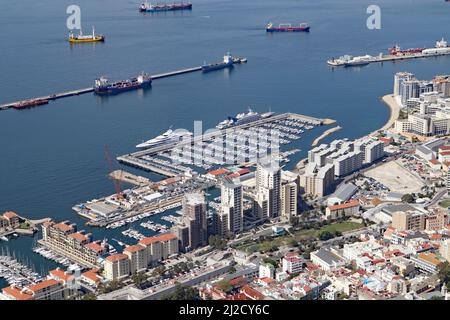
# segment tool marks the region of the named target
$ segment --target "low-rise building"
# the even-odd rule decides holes
[[[334,219],[346,217],[356,215],[359,213],[360,205],[359,200],[349,202],[345,203],[326,207],[326,218],[329,219]]]

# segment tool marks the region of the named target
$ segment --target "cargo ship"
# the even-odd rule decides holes
[[[390,55],[407,55],[411,54],[422,53],[422,51],[426,48],[413,48],[402,50],[401,49],[399,45],[395,45],[394,47],[388,49]]]
[[[306,23],[302,23],[297,27],[293,26],[290,24],[281,24],[280,23],[278,27],[275,27],[271,22],[267,24],[266,28],[266,32],[309,32],[310,30],[310,26]]]
[[[31,100],[27,100],[19,102],[11,106],[12,108],[17,109],[25,109],[41,105],[48,104],[50,100],[46,99],[33,99]]]
[[[208,64],[204,63],[201,68],[202,68],[202,72],[208,72],[221,69],[233,67],[234,59],[229,52],[224,57],[222,62],[220,62],[212,64]]]
[[[188,2],[186,3],[180,2],[182,3],[164,4],[149,4],[148,2],[144,2],[139,8],[139,12],[157,12],[166,11],[187,10],[191,10],[192,8],[192,4]]]
[[[182,132],[173,131],[172,129],[168,129],[167,131],[160,135],[156,137],[141,143],[141,144],[136,145],[136,148],[141,149],[146,149],[157,146],[174,142],[178,142],[184,137],[188,137],[192,136],[192,133],[188,131],[183,130]]]
[[[116,94],[127,91],[137,89],[151,86],[152,80],[150,75],[143,73],[138,76],[132,79],[126,80],[110,83],[107,78],[101,77],[95,80],[94,90],[95,94],[104,95],[111,95]]]
[[[83,36],[82,31],[80,28],[80,32],[77,36],[72,33],[69,34],[69,42],[72,43],[80,43],[99,42],[103,42],[106,38],[102,35],[96,35],[95,33],[95,29],[93,26],[92,30],[92,34],[90,35],[84,35]]]
[[[275,113],[271,112],[267,112],[262,114],[260,114],[254,111],[250,108],[248,108],[248,112],[246,113],[240,113],[238,114],[234,117],[230,117],[230,116],[225,120],[216,125],[217,130],[218,129],[224,129],[232,127],[238,125],[249,123],[270,117]]]

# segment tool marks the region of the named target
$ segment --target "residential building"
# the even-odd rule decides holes
[[[129,261],[130,273],[133,274],[139,272],[144,271],[147,269],[149,262],[148,250],[145,250],[145,247],[141,245],[138,244],[126,247],[123,251],[124,254],[128,256]]]
[[[315,251],[310,254],[310,258],[312,262],[317,265],[323,270],[328,271],[345,266],[345,260],[341,258],[338,254],[335,253],[335,249],[329,248],[331,249],[321,248],[319,250]]]
[[[319,197],[323,197],[327,195],[331,190],[334,183],[334,179],[335,173],[333,164],[326,164],[325,166],[321,167],[314,163],[309,163],[305,168],[304,173],[299,176],[299,182],[300,188],[302,192],[308,195]]]
[[[282,171],[281,182],[281,215],[284,216],[289,217],[297,215],[298,187],[297,183],[298,179],[298,175],[291,173],[293,172]]]
[[[206,202],[203,194],[199,193],[189,193],[191,194],[186,194],[183,200],[183,216],[189,228],[189,248],[192,250],[197,248],[202,247],[207,245],[208,237],[208,229],[206,213]]]
[[[391,226],[399,231],[414,230],[425,230],[425,214],[422,212],[410,210],[411,211],[397,211],[392,214],[392,222]]]
[[[292,254],[288,254],[282,258],[282,271],[290,274],[294,274],[300,272],[303,268],[305,261],[299,256],[297,254],[291,253]]]
[[[106,279],[110,281],[126,278],[130,275],[130,261],[128,255],[124,254],[116,254],[109,256],[105,259],[104,264],[104,274]]]
[[[166,259],[170,256],[179,253],[179,246],[178,240],[176,236],[172,234],[162,234],[162,235],[151,237],[145,238],[139,241],[139,244],[146,248],[146,254],[149,258],[149,263],[151,264],[158,261]]]
[[[238,179],[234,179],[224,178],[221,182],[221,202],[220,206],[221,226],[218,233],[223,236],[229,234],[233,235],[239,233],[243,231],[243,198],[242,185]]]
[[[360,205],[359,200],[354,200],[356,201],[353,201],[341,204],[326,207],[326,218],[329,219],[336,219],[354,215],[356,215],[359,213]]]
[[[275,268],[272,264],[268,263],[264,263],[259,266],[259,278],[275,278]]]
[[[260,159],[257,165],[256,178],[256,202],[257,216],[260,218],[270,219],[279,217],[281,213],[281,170],[278,161],[270,157]]]
[[[442,257],[448,262],[450,262],[450,239],[446,239],[441,243],[439,251]]]

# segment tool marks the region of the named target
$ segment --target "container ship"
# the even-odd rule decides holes
[[[147,141],[143,142],[140,144],[136,145],[136,148],[141,149],[146,149],[169,143],[175,142],[179,142],[183,137],[187,137],[192,136],[192,133],[188,131],[183,130],[182,132],[178,132],[174,131],[171,129],[167,130],[167,131],[160,135]]]
[[[106,38],[102,35],[96,35],[95,33],[95,29],[93,26],[92,30],[92,34],[90,35],[84,35],[83,36],[82,31],[80,28],[80,32],[77,36],[72,33],[69,34],[69,42],[72,43],[79,43],[98,42],[103,42]]]
[[[309,32],[310,30],[310,26],[306,23],[302,23],[297,27],[293,26],[290,24],[281,24],[280,23],[278,27],[276,27],[270,22],[266,27],[266,32]]]
[[[270,117],[275,113],[271,112],[267,112],[262,114],[255,112],[249,108],[247,113],[242,113],[238,114],[234,117],[230,117],[230,116],[225,120],[216,125],[217,130],[218,129],[224,129],[232,127],[238,125],[249,123]]]
[[[41,105],[48,104],[50,100],[46,99],[33,99],[31,100],[27,100],[19,102],[11,106],[12,108],[17,109],[25,109],[30,108]]]
[[[229,52],[224,57],[222,62],[220,62],[212,64],[208,64],[204,63],[201,68],[202,68],[202,72],[208,72],[212,71],[226,68],[233,67],[234,59]]]
[[[143,73],[138,76],[132,79],[126,80],[110,83],[107,78],[101,77],[95,80],[94,91],[96,94],[103,95],[111,95],[116,94],[127,91],[151,86],[152,80],[150,75]]]
[[[191,10],[192,8],[192,4],[188,2],[189,3],[182,3],[184,2],[179,3],[167,4],[150,4],[148,2],[141,4],[141,5],[139,9],[140,12],[158,12],[165,11],[186,10]]]

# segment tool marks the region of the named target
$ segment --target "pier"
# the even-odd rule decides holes
[[[380,63],[392,61],[405,60],[410,59],[427,58],[450,55],[450,50],[449,52],[432,54],[426,54],[420,53],[405,55],[393,55],[387,54],[389,55],[380,54],[377,56],[372,57],[372,59],[365,61],[368,62],[359,66],[366,65],[372,63]],[[347,63],[345,60],[339,58],[335,59],[334,58],[327,61],[328,64],[334,67],[343,66],[347,66]],[[353,65],[348,65],[349,67]],[[358,66],[357,64],[353,66]]]
[[[40,97],[26,99],[8,103],[0,104],[0,110],[5,110],[11,108],[16,105],[32,100],[46,100],[50,101],[57,100],[63,98],[85,94],[94,92],[94,86],[86,88],[68,91],[62,92]],[[163,73],[155,74],[151,76],[152,80],[156,80],[175,76],[190,73],[197,72],[202,70],[201,65],[196,67],[182,69]],[[233,63],[236,64],[240,64],[247,61],[245,58],[234,58]]]
[[[141,186],[148,185],[152,182],[149,179],[141,176],[138,176],[123,170],[118,170],[111,172],[109,175],[109,177],[115,180],[119,180],[119,181],[131,184],[137,186]]]

